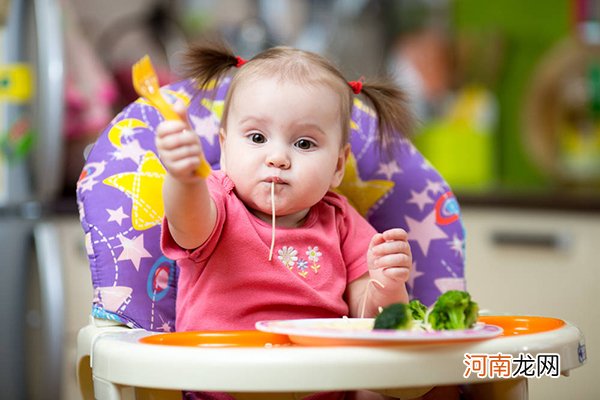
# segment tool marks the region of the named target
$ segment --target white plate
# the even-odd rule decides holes
[[[291,341],[298,344],[317,345],[388,345],[396,343],[427,342],[437,342],[479,340],[492,338],[502,334],[503,329],[497,326],[481,323],[477,323],[472,329],[462,330],[434,331],[372,330],[374,319],[370,318],[361,319],[357,318],[343,318],[341,319],[309,319],[260,321],[256,323],[256,328],[261,331],[288,335]]]

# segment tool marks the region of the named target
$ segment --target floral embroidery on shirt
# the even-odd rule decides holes
[[[285,266],[291,270],[298,259],[297,254],[299,252],[292,247],[285,246],[278,251],[278,258],[283,264]]]
[[[306,278],[308,271],[307,272],[308,265],[307,261],[303,259],[299,259],[298,263],[297,264],[297,269],[299,270],[298,274],[303,277]]]
[[[311,269],[316,275],[321,267],[318,263],[323,255],[317,246],[308,246],[305,252],[306,257],[300,259],[298,255],[299,252],[292,246],[284,246],[277,251],[278,256],[277,257],[281,263],[291,271],[295,271],[304,278],[306,279]]]
[[[318,246],[312,247],[309,246],[307,251],[306,252],[306,256],[307,254],[309,260],[313,262],[312,266],[311,264],[311,269],[313,270],[315,274],[319,271],[320,265],[316,263],[320,260],[319,259],[322,255],[322,254],[319,250]]]

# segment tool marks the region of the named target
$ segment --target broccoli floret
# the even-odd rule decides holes
[[[395,303],[384,308],[376,318],[374,324],[374,329],[385,329],[406,330],[411,329],[413,321],[410,310],[408,305],[403,303]]]
[[[451,290],[440,295],[428,316],[428,322],[434,330],[448,330],[467,329],[473,327],[477,320],[479,309],[477,303],[473,302],[469,293],[463,291]]]
[[[422,321],[424,321],[427,310],[427,306],[426,306],[417,299],[412,299],[408,304],[409,309],[410,309],[413,320]]]

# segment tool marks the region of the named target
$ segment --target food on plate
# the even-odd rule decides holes
[[[476,324],[479,314],[478,304],[472,300],[468,292],[456,290],[450,290],[440,295],[434,304],[428,308],[417,299],[411,300],[408,304],[400,303],[392,304],[382,309],[375,319],[374,329],[414,330],[419,331],[450,330],[460,330],[472,328]]]
[[[412,299],[408,304],[413,319],[419,321],[424,321],[428,308],[422,303],[417,299]]]
[[[407,330],[413,329],[413,320],[409,306],[403,303],[395,303],[386,307],[379,313],[375,319],[373,329],[384,329]]]
[[[479,313],[479,308],[477,303],[472,300],[469,292],[455,290],[451,290],[440,295],[432,307],[431,311],[427,314],[427,321],[433,330],[447,330],[468,329],[473,327],[477,321]]]

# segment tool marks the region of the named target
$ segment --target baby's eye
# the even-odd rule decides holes
[[[308,150],[316,146],[317,145],[313,142],[309,140],[305,139],[299,139],[294,145],[298,148],[302,150]]]
[[[262,144],[266,142],[266,139],[264,135],[260,133],[256,132],[250,135],[250,138],[252,142],[258,144]]]

